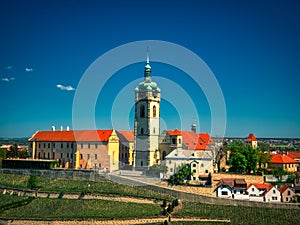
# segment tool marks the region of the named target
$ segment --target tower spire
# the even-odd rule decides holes
[[[151,69],[149,57],[149,50],[147,46],[147,50],[146,63],[144,70],[144,78],[147,79],[151,79]]]

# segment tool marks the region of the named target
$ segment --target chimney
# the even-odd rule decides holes
[[[66,129],[68,132],[70,130],[69,126],[67,126]]]
[[[60,131],[63,131],[63,126],[60,126]]]
[[[191,131],[193,131],[196,135],[196,124],[194,122],[191,127]]]
[[[55,131],[55,126],[52,126],[51,129],[51,131]]]

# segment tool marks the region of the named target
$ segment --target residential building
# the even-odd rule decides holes
[[[267,202],[281,202],[281,194],[279,190],[274,186],[273,187],[264,193],[264,201]]]
[[[284,154],[273,154],[269,163],[268,164],[268,168],[270,169],[278,167],[282,167],[285,171],[290,172],[296,172],[299,164],[299,162]]]
[[[163,164],[167,166],[168,169],[166,174],[166,178],[168,178],[176,173],[181,166],[188,164],[190,167],[191,171],[193,174],[190,178],[192,182],[197,183],[205,183],[209,175],[209,174],[213,172],[213,161],[212,156],[210,151],[197,151],[193,150],[175,149],[170,154],[166,156],[164,162],[163,160]]]
[[[284,202],[291,202],[292,199],[294,195],[296,195],[293,189],[294,188],[292,188],[287,185],[283,185],[279,190],[281,194],[281,201]]]
[[[120,168],[131,168],[133,164],[134,160],[134,132],[132,131],[126,131],[116,130],[116,133],[119,139],[119,156]]]
[[[160,163],[159,145],[160,125],[160,89],[155,82],[152,81],[151,70],[148,54],[146,64],[144,70],[144,81],[140,83],[135,89],[135,110],[134,127],[135,143],[134,160],[133,164],[136,169],[146,169],[155,164]]]
[[[211,138],[209,134],[198,133],[198,134],[193,131],[183,131],[176,129],[174,130],[164,130],[160,136],[159,147],[160,152],[161,156],[161,159],[164,160],[167,155],[175,149],[197,150],[209,150],[213,151],[214,147],[214,142]],[[191,128],[195,130],[195,125],[194,124]]]
[[[262,184],[260,183],[256,183],[252,184],[249,184],[247,187],[247,192],[249,196],[249,200],[254,201],[258,201],[263,202],[264,200],[264,196],[265,192],[269,191],[273,186],[271,184],[267,183]]]
[[[98,169],[108,171],[119,170],[119,139],[114,130],[65,130],[55,131],[54,129],[51,131],[37,131],[29,140],[29,150],[30,156],[34,159],[54,159],[59,161],[59,166],[62,168],[89,169]]]
[[[218,197],[225,198],[230,198],[243,200],[247,200],[249,199],[249,195],[247,193],[247,184],[245,180],[245,179],[224,178],[222,178],[217,185],[216,189],[215,189],[217,198]]]
[[[249,147],[250,146],[255,149],[258,147],[258,143],[256,138],[254,134],[255,133],[250,133],[248,137],[246,139],[246,143]]]

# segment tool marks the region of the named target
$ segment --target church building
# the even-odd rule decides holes
[[[144,81],[140,82],[138,86],[135,89],[135,109],[134,128],[135,142],[134,165],[135,169],[146,169],[155,164],[160,163],[159,145],[160,125],[160,89],[155,82],[152,81],[151,73],[151,69],[148,54],[146,64],[144,70]]]

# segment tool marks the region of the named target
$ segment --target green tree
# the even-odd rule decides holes
[[[37,185],[37,176],[35,175],[30,175],[30,176],[27,183],[27,187],[31,189],[39,187]]]
[[[7,157],[12,158],[17,158],[19,156],[18,153],[18,146],[19,145],[15,144],[11,146],[9,151],[7,153]]]
[[[244,150],[243,153],[246,158],[247,163],[246,166],[246,170],[248,173],[255,172],[256,172],[258,160],[258,150],[253,148],[250,146],[246,147],[248,148],[242,149]]]
[[[245,172],[247,167],[247,162],[246,158],[242,153],[238,152],[236,152],[230,156],[229,162],[230,166],[231,164],[230,171],[237,172]]]
[[[274,175],[280,179],[281,180],[283,175],[285,175],[288,173],[282,168],[284,167],[275,167],[275,169],[274,167],[272,171],[273,175]]]
[[[185,180],[190,180],[190,179],[193,174],[191,171],[190,165],[188,164],[186,164],[179,167],[177,172],[172,176],[170,178],[168,181],[169,184],[174,185],[178,185],[183,184]]]
[[[269,145],[265,144],[267,143],[259,142],[258,145],[258,164],[259,168],[262,168],[262,165],[264,165],[270,161],[271,160],[270,149]]]
[[[1,164],[3,159],[6,159],[7,151],[5,148],[1,148],[0,151],[0,164]]]

